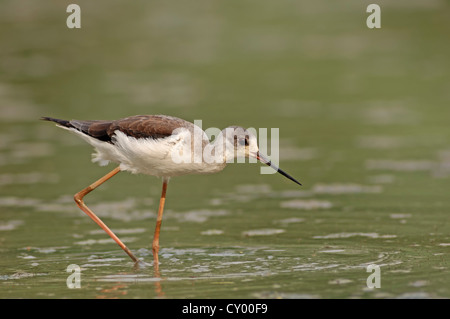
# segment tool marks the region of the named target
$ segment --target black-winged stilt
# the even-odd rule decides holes
[[[232,126],[225,129],[210,143],[206,134],[202,129],[190,122],[174,117],[163,115],[137,115],[114,121],[94,120],[87,121],[73,120],[64,120],[46,117],[40,119],[55,122],[59,126],[77,134],[93,146],[96,150],[92,161],[105,165],[111,162],[119,164],[116,168],[89,186],[74,195],[74,199],[79,208],[95,221],[131,258],[136,264],[139,260],[135,256],[126,246],[84,203],[83,197],[121,171],[127,171],[162,177],[163,183],[152,247],[154,259],[154,267],[158,267],[159,238],[168,182],[170,177],[188,174],[204,174],[213,173],[223,170],[227,163],[232,162],[237,156],[252,157],[271,167],[279,173],[300,185],[298,181],[280,169],[260,153],[255,135],[242,127]]]

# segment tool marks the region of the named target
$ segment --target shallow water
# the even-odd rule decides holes
[[[383,29],[370,31],[364,26],[366,11],[356,0],[339,7],[320,0],[309,4],[283,1],[280,6],[264,0],[257,8],[249,1],[204,1],[190,5],[163,1],[130,5],[115,1],[81,4],[83,15],[82,30],[68,30],[65,26],[65,4],[47,5],[24,1],[4,1],[0,17],[0,36],[5,44],[0,51],[0,298],[450,298],[449,252],[450,248],[449,200],[450,154],[448,121],[450,52],[448,5],[442,1],[420,2],[402,1],[383,5]],[[259,164],[231,164],[223,172],[209,176],[186,176],[170,180],[161,234],[160,269],[156,273],[152,265],[151,243],[161,186],[158,178],[121,173],[86,197],[86,203],[148,266],[136,269],[125,253],[74,204],[72,195],[113,169],[90,164],[91,148],[75,136],[37,119],[41,116],[87,119],[113,119],[135,114],[168,114],[191,120],[202,119],[204,127],[223,127],[233,124],[259,128],[280,127],[280,166],[304,184],[302,188],[279,175],[259,175]],[[368,265],[380,266],[381,288],[367,288]],[[80,266],[81,288],[68,289],[68,265]]]

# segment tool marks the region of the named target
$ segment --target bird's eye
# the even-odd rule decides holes
[[[243,139],[239,139],[238,142],[241,146],[249,146],[249,142],[248,138],[241,138]]]

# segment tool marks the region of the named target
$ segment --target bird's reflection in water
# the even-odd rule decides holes
[[[106,288],[101,290],[99,295],[96,296],[97,299],[118,299],[122,297],[122,298],[126,296],[128,292],[128,285],[124,283],[117,283],[110,288]]]
[[[165,294],[162,289],[162,279],[160,275],[159,266],[158,266],[154,268],[154,276],[155,278],[159,278],[160,280],[155,281],[155,292],[158,297],[163,297]]]
[[[100,299],[116,299],[131,298],[133,297],[128,295],[130,290],[132,291],[135,289],[135,285],[139,283],[144,283],[153,282],[154,286],[155,298],[164,298],[165,296],[162,284],[164,280],[161,276],[159,264],[157,264],[154,268],[152,263],[147,263],[140,260],[132,266],[132,273],[128,272],[108,275],[99,280],[109,282],[113,281],[113,285],[101,289],[95,298]]]
[[[159,265],[159,259],[157,254],[154,259],[153,264],[146,263],[140,260],[134,264],[134,268],[136,271],[140,271],[150,269],[150,267],[153,267],[153,275],[155,288],[155,292],[157,297],[164,297],[165,294],[162,289],[162,284],[160,283],[164,280],[161,276]]]

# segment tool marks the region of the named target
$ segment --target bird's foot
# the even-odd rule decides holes
[[[139,270],[148,268],[152,266],[152,264],[148,263],[145,262],[141,260],[137,260],[134,264],[134,268],[135,270]]]

